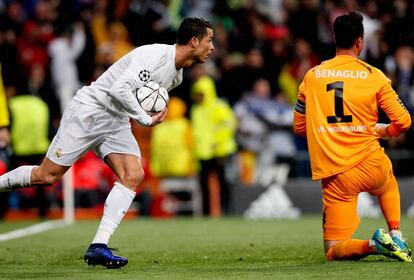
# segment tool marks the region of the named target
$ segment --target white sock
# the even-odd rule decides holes
[[[33,168],[38,166],[33,165],[35,166],[21,166],[0,176],[0,191],[8,191],[16,188],[20,188],[29,187],[30,185],[30,179],[31,173]]]
[[[121,184],[117,182],[115,182],[114,186],[106,199],[105,203],[103,216],[102,218],[96,234],[91,244],[98,243],[108,244],[109,239],[114,232],[125,215],[133,200],[135,196],[135,192],[127,188]]]
[[[394,237],[395,236],[402,240],[403,239],[402,234],[400,230],[391,230],[389,233],[391,237]]]

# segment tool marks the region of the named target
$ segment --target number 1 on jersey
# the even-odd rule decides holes
[[[352,115],[344,115],[343,104],[343,82],[339,81],[333,83],[327,84],[327,92],[334,90],[334,95],[335,95],[334,99],[335,103],[334,102],[335,108],[335,116],[328,116],[327,118],[327,122],[330,123],[335,123],[352,122]]]

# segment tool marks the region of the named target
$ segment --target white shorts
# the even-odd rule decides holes
[[[116,116],[103,109],[72,100],[65,110],[58,131],[49,147],[46,157],[55,163],[65,166],[70,166],[84,154],[89,150],[94,149],[97,155],[104,159],[108,154],[113,153],[129,154],[141,157],[140,150],[134,136],[133,136],[128,118]]]

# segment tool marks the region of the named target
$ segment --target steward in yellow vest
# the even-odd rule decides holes
[[[48,138],[49,130],[49,110],[47,105],[43,100],[38,97],[30,95],[19,95],[10,98],[9,103],[11,117],[12,121],[11,130],[11,141],[13,152],[15,156],[21,156],[42,155],[46,153],[50,142]]]
[[[167,117],[162,123],[154,127],[151,137],[151,148],[150,169],[153,174],[157,176],[166,177],[188,176],[194,173],[195,169],[195,163],[193,147],[192,129],[189,120],[185,118],[186,106],[182,100],[176,97],[171,97],[169,101],[168,108],[169,108]]]
[[[213,201],[210,197],[210,190],[214,188],[214,183],[216,180],[220,188],[220,200],[221,212],[226,214],[230,212],[230,196],[231,198],[230,186],[225,176],[225,171],[227,162],[231,155],[235,153],[237,148],[235,137],[237,124],[235,116],[230,106],[225,102],[217,97],[216,89],[214,81],[211,77],[203,74],[193,84],[191,90],[191,96],[195,103],[192,107],[191,112],[191,121],[194,133],[196,154],[200,166],[199,179],[202,195],[202,210],[204,215],[216,215]]]

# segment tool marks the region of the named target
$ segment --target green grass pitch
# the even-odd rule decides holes
[[[360,261],[325,262],[322,250],[321,229],[321,220],[319,216],[306,216],[296,221],[278,220],[267,220],[253,221],[240,218],[207,219],[187,218],[179,218],[168,220],[140,219],[124,221],[111,240],[110,246],[119,248],[119,254],[129,257],[129,264],[123,269],[111,270],[101,267],[88,267],[83,261],[83,254],[93,236],[98,225],[98,221],[87,221],[77,222],[74,226],[63,228],[0,243],[0,279],[190,279],[362,279],[414,279],[414,263],[402,263],[377,256],[371,256]],[[383,219],[364,219],[354,238],[369,238],[377,227],[386,227]],[[406,238],[414,243],[414,219],[403,218],[402,223]],[[26,223],[0,223],[0,233],[28,225]]]

